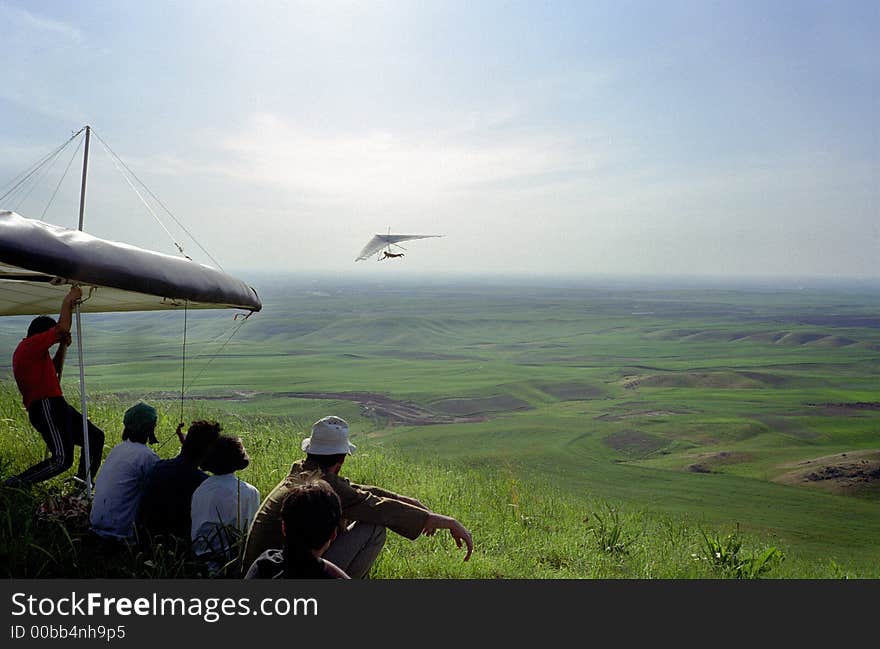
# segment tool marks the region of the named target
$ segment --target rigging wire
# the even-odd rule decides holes
[[[73,153],[66,167],[64,172],[46,206],[41,215],[41,220],[43,219],[53,202],[68,172],[82,145],[84,140],[80,140],[79,144]]]
[[[92,129],[93,133],[110,156],[113,161],[114,165],[153,217],[166,232],[174,245],[182,255],[191,260],[178,242],[131,180],[133,178],[146,192],[211,260],[222,271],[222,266],[180,221],[171,211],[139,177],[129,168],[121,158],[100,135]],[[217,350],[211,354],[209,359],[194,378],[186,383],[186,353],[188,318],[188,301],[184,301],[184,329],[183,333],[180,408],[180,421],[183,422],[185,396],[190,387],[198,381],[208,367],[225,348],[241,328],[248,316],[245,316],[239,324]],[[190,360],[198,360],[205,355],[201,354]],[[218,339],[219,335],[211,341]]]
[[[183,247],[177,242],[174,236],[168,229],[146,200],[123,171],[117,162],[118,158],[114,156],[104,141],[95,133],[96,136],[113,160],[114,165],[131,188],[142,202],[148,211],[167,234],[171,240],[173,244],[184,257],[191,259],[184,251]]]
[[[7,192],[0,196],[0,201],[4,200],[14,192],[24,183],[41,167],[51,158],[61,152],[74,139],[84,131],[85,126],[75,133],[66,141],[55,149],[44,155],[24,171],[18,174],[3,186],[2,190],[11,187]]]
[[[74,139],[85,131],[86,127],[82,127],[61,145],[43,156],[25,170],[9,181],[2,189],[10,188],[0,197],[1,201],[24,191],[15,208],[22,204],[51,169],[63,151]],[[100,136],[92,128],[92,131],[113,160],[114,165],[154,218],[166,232],[182,255],[191,260],[177,241],[127,175],[126,170],[190,238],[213,262],[222,271],[221,265],[174,215],[170,210],[124,162]],[[182,351],[181,392],[181,423],[183,419],[185,394],[201,377],[207,369],[222,352],[241,328],[251,314],[245,315],[222,344],[210,357],[195,377],[186,383],[186,354],[188,319],[188,299],[184,304],[184,321]],[[82,144],[82,139],[74,151],[41,216],[43,218],[51,206]],[[190,360],[198,360],[206,355],[201,354]],[[218,340],[223,334],[218,334],[210,342]],[[28,181],[32,181],[30,187],[25,191]]]
[[[14,211],[18,211],[20,207],[47,176],[57,161],[60,157],[62,151],[59,150],[48,163],[43,165],[38,175],[34,177],[27,190],[21,193],[13,207]],[[25,187],[22,184],[22,189]]]
[[[232,332],[219,348],[214,352],[210,354],[210,358],[204,365],[196,376],[186,383],[184,378],[182,378],[181,396],[181,424],[183,421],[183,408],[184,396],[189,390],[200,378],[208,367],[225,348],[234,336],[236,335],[250,315],[248,314],[242,318],[240,323],[236,326]],[[160,450],[171,439],[176,436],[170,436],[161,442],[156,450]],[[199,360],[208,354],[201,354],[190,360]],[[184,334],[184,339],[186,338],[186,319],[185,319]],[[185,305],[185,318],[186,318],[186,303]],[[186,344],[184,340],[184,348]],[[239,314],[236,317],[237,320]]]
[[[144,189],[201,250],[206,254],[217,267],[221,270],[223,269],[219,262],[207,251],[195,237],[174,215],[171,211],[152,191],[125,163],[100,136],[94,129],[92,131],[108,152]],[[182,248],[175,242],[182,254]],[[158,220],[158,217],[150,210],[154,217]]]
[[[70,140],[61,147],[57,149],[36,168],[24,178],[12,189],[7,194],[9,200],[14,210],[18,210],[31,194],[49,173],[59,159],[64,149],[70,142]]]
[[[235,336],[249,317],[251,315],[249,314],[244,316],[239,324],[232,332],[225,342],[221,345],[219,349],[211,354],[209,359],[194,378],[187,384],[186,383],[185,391],[189,391],[193,384],[197,382],[204,372],[226,347],[234,336]],[[205,355],[203,354],[195,358],[200,358]]]

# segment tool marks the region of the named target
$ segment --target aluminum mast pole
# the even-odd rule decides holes
[[[83,451],[85,466],[85,478],[87,499],[92,500],[92,481],[90,465],[90,454],[87,407],[83,356],[81,314],[79,302],[75,307],[78,354],[79,363],[81,408],[83,433]],[[80,198],[78,230],[83,231],[83,221],[90,138],[90,125],[85,126],[85,141]]]

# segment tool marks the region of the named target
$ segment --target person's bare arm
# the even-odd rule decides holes
[[[63,299],[57,327],[59,331],[59,346],[53,358],[53,364],[57,375],[60,379],[66,355],[66,350],[71,342],[72,311],[75,304],[79,302],[82,296],[82,290],[78,287],[74,285]]]
[[[58,327],[62,332],[69,333],[72,326],[72,315],[73,307],[81,300],[82,294],[82,290],[77,286],[73,286],[63,299],[58,323]]]
[[[454,518],[433,512],[429,514],[423,529],[423,534],[428,535],[433,535],[437,529],[448,529],[456,543],[457,547],[461,548],[463,544],[466,546],[466,555],[463,561],[468,561],[473,551],[473,543],[472,536],[466,528]]]
[[[63,334],[59,341],[57,350],[52,360],[57,375],[60,380],[62,374],[67,348],[71,343],[71,336],[69,331],[65,334]]]

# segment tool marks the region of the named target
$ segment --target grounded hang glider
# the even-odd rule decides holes
[[[80,312],[106,312],[204,308],[235,308],[256,312],[261,310],[262,304],[255,290],[240,280],[212,268],[192,261],[94,237],[78,230],[71,230],[23,217],[11,211],[0,211],[0,315],[19,315],[56,314],[70,285],[80,285],[83,290],[83,299],[76,307],[77,344],[80,362],[80,390],[87,496],[91,498],[92,483],[89,468],[89,440]]]
[[[0,211],[0,315],[22,315],[55,314],[70,285],[82,285],[84,298],[80,308],[84,312],[108,312],[162,310],[180,308],[235,308],[256,312],[261,310],[261,302],[255,290],[243,282],[211,267],[182,258],[146,250],[121,243],[100,239],[80,231],[63,228],[23,217],[11,211]]]
[[[359,261],[364,260],[373,255],[378,253],[377,260],[381,261],[383,259],[403,256],[403,253],[391,253],[392,246],[404,250],[406,250],[397,243],[404,241],[428,238],[437,238],[443,235],[410,235],[392,234],[376,234],[364,247],[359,254],[355,261]]]
[[[189,308],[230,308],[251,311],[248,315],[261,310],[262,304],[255,290],[243,282],[211,267],[193,262],[174,241],[183,258],[176,257],[94,237],[83,232],[83,222],[91,127],[86,125],[59,147],[10,182],[11,188],[0,199],[8,199],[17,192],[26,197],[34,187],[25,190],[27,183],[39,180],[67,146],[83,132],[84,146],[78,230],[71,230],[21,216],[11,211],[0,210],[0,315],[55,314],[69,286],[78,285],[83,289],[83,299],[75,305],[76,337],[78,352],[86,495],[91,500],[92,485],[89,467],[89,435],[82,337],[81,312],[112,312],[181,309],[184,314],[183,358],[185,363],[186,335],[186,314]],[[98,136],[122,175],[160,225],[170,234],[132,182],[132,177],[174,218],[171,213]],[[182,378],[181,397],[181,422],[183,418],[183,397],[185,389]],[[53,192],[47,210],[55,196]]]

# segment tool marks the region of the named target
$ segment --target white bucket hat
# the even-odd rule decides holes
[[[303,440],[301,447],[306,453],[317,455],[352,454],[357,447],[349,442],[349,427],[347,421],[335,416],[328,416],[314,423],[311,430],[311,436]]]

